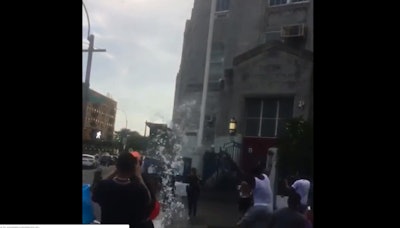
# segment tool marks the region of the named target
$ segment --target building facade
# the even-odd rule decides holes
[[[114,136],[115,120],[116,118],[117,102],[110,98],[90,89],[89,94],[86,113],[86,119],[83,128],[83,139],[84,141],[97,139],[101,139],[107,141],[112,141]]]
[[[312,101],[313,55],[313,0],[195,0],[191,18],[186,24],[180,70],[177,75],[173,119],[186,133],[187,138],[184,146],[185,156],[193,157],[195,167],[201,168],[201,152],[212,145],[223,149],[233,141],[235,145],[240,145],[241,155],[237,157],[237,163],[246,163],[247,155],[264,159],[269,148],[276,145],[276,139],[285,125],[285,120],[295,117],[301,116],[312,121],[313,113]],[[208,88],[206,95],[204,126],[200,128],[200,111],[202,100],[204,76],[206,61],[209,61]],[[206,58],[207,41],[211,8],[211,3],[215,3],[210,58]],[[237,134],[234,138],[228,135],[229,120],[233,117],[237,120]],[[198,150],[198,145],[194,142],[202,134],[202,150]],[[189,105],[190,116],[186,111]]]

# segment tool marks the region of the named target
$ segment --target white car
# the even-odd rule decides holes
[[[89,167],[93,168],[97,167],[97,161],[95,157],[95,156],[87,154],[82,154],[82,166],[85,167]]]

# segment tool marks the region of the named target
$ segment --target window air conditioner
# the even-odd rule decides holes
[[[281,28],[281,37],[285,38],[292,37],[303,37],[305,32],[305,28],[304,24],[295,24],[297,25],[293,25],[283,26]]]

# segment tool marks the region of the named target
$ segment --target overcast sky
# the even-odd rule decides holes
[[[151,122],[166,123],[171,122],[174,97],[176,75],[179,69],[182,49],[184,29],[186,20],[190,18],[194,0],[84,0],[89,14],[91,29],[91,33],[95,35],[95,48],[107,49],[105,53],[93,53],[90,87],[96,91],[106,95],[111,94],[112,98],[118,102],[118,106],[115,131],[125,127],[126,113],[129,128],[143,134],[146,120]],[[86,15],[82,9],[82,48],[88,48],[87,36],[88,30]],[[85,77],[87,54],[82,53],[82,81]]]

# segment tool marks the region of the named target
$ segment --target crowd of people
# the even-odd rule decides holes
[[[129,224],[131,228],[154,228],[153,220],[160,213],[160,204],[157,198],[159,187],[155,182],[148,178],[142,172],[142,166],[143,160],[141,155],[137,152],[124,153],[119,156],[116,162],[116,170],[106,178],[102,179],[100,174],[95,175],[95,180],[90,189],[90,194],[86,186],[84,186],[84,196],[87,199],[83,202],[88,205],[90,199],[99,204],[101,209],[101,224]],[[274,211],[272,207],[273,201],[273,193],[268,175],[264,174],[264,168],[261,163],[258,163],[252,173],[242,180],[238,189],[240,193],[239,208],[241,217],[237,223],[237,227],[252,228],[308,228],[312,227],[312,219],[307,215],[309,207],[308,202],[308,196],[310,189],[310,181],[305,178],[298,177],[291,185],[286,181],[286,185],[288,193],[287,207]],[[188,213],[189,219],[197,215],[197,204],[200,193],[200,186],[201,180],[197,174],[196,169],[192,168],[188,178],[186,190],[188,202]],[[84,214],[83,223],[89,223],[94,221],[93,215],[89,216]],[[90,210],[86,208],[85,211]]]

